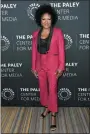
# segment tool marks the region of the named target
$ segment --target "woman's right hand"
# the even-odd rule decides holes
[[[34,75],[37,79],[38,78],[38,74],[37,71],[35,71],[31,70],[31,71]]]

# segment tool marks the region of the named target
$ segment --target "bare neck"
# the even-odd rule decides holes
[[[46,33],[50,32],[50,28],[44,28],[43,27],[42,32],[46,32]]]

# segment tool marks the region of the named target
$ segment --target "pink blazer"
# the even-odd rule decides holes
[[[48,69],[50,69],[52,71],[60,70],[64,71],[65,69],[65,51],[64,38],[63,34],[60,28],[54,27],[53,30],[53,32],[50,44],[49,50],[47,54],[47,65]],[[40,62],[40,58],[41,54],[37,51],[37,40],[39,29],[33,32],[32,47],[32,65],[31,70],[36,70],[37,72],[41,69]]]

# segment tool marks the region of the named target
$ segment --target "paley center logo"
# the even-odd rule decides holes
[[[57,12],[58,16],[58,22],[59,20],[62,21],[60,20],[66,21],[66,20],[70,21],[74,20],[74,21],[79,19],[78,14],[77,16],[77,11],[75,14],[75,10],[76,12],[79,7],[80,3],[81,2],[62,2],[58,1],[58,3],[56,2],[52,2],[50,3],[52,7],[54,7]],[[73,9],[74,7],[74,11]]]
[[[78,49],[83,51],[84,50],[89,50],[89,41],[90,43],[89,38],[89,34],[84,33],[86,34],[80,33],[81,34],[77,35],[77,43]]]
[[[15,94],[11,88],[4,88],[1,93],[2,98],[6,100],[12,100],[14,98]]]
[[[31,4],[30,4],[27,10],[27,13],[30,19],[34,20],[34,13],[37,8],[41,6],[37,3],[33,3]]]
[[[65,44],[65,46],[66,50],[70,48],[72,45],[73,41],[70,35],[66,34],[64,34]]]
[[[60,90],[59,88],[58,95],[59,99],[62,100],[66,101],[66,100],[70,99],[72,93],[71,92],[68,88],[61,88]]]
[[[32,35],[19,35],[19,34],[15,36],[15,44],[16,44],[14,48],[16,51],[28,51],[32,50]]]
[[[78,99],[77,97],[78,101],[90,101],[90,88],[86,88],[86,87],[83,88],[79,87],[78,90],[77,95]]]
[[[1,21],[4,22],[16,22],[18,20],[16,16],[14,15],[16,14],[13,14],[16,10],[17,8],[17,4],[13,3],[15,4],[9,3],[3,3],[5,4],[1,4],[1,10],[2,8],[1,17]],[[11,13],[12,12],[12,15]]]
[[[63,77],[71,77],[69,78],[73,77],[77,77],[77,72],[78,64],[80,63],[76,62],[66,62],[66,66],[65,64],[66,68],[66,69],[64,73],[63,72]]]
[[[23,101],[39,101],[40,97],[39,99],[37,92],[41,91],[40,90],[40,88],[20,88],[20,100]]]
[[[1,36],[1,50],[4,51],[8,50],[9,46],[10,48],[10,43],[9,39],[5,36]]]
[[[22,75],[24,74],[22,74],[20,69],[22,68],[23,64],[24,63],[3,63],[0,65],[1,69],[1,77],[14,77],[12,78],[16,77],[20,77],[19,78],[24,76]]]

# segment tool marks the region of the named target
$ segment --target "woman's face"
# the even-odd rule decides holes
[[[51,15],[47,13],[46,13],[42,15],[41,20],[41,24],[43,28],[50,28],[51,26]]]

